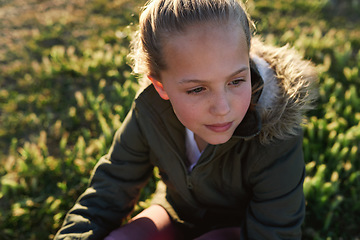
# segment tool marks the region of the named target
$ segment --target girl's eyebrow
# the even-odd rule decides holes
[[[238,70],[228,76],[227,78],[230,78],[236,76],[236,75],[248,70],[250,68],[248,66],[244,66],[242,67]]]
[[[192,79],[181,79],[178,83],[178,84],[195,83],[203,83],[207,82],[206,80]],[[242,67],[229,75],[229,76],[225,78],[228,79],[235,76],[240,73],[245,71],[249,69],[249,67],[248,66],[244,66]]]

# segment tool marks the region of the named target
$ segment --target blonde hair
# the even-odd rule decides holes
[[[134,72],[139,74],[150,75],[160,80],[160,71],[166,69],[166,64],[164,61],[162,46],[163,42],[173,34],[183,32],[188,26],[204,22],[211,22],[217,24],[235,23],[236,26],[242,27],[247,40],[248,49],[250,49],[251,33],[251,27],[253,25],[247,13],[244,9],[242,3],[237,0],[150,0],[146,5],[140,17],[139,28],[132,43],[130,58],[131,58]]]

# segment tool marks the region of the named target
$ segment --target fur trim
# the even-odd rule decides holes
[[[259,136],[262,144],[267,144],[276,139],[284,139],[297,134],[299,129],[304,122],[305,113],[312,108],[317,96],[314,85],[317,79],[317,75],[314,66],[310,61],[306,61],[293,49],[287,45],[281,48],[264,45],[257,37],[252,40],[250,55],[257,66],[260,74],[264,80],[263,92],[259,100],[257,107],[262,119],[262,129]]]

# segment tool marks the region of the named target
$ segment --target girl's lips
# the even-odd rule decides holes
[[[224,132],[231,128],[232,124],[232,122],[226,122],[228,123],[223,123],[210,125],[206,125],[206,127],[212,131],[217,132]]]

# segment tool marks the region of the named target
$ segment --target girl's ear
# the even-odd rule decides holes
[[[149,75],[147,76],[152,83],[158,93],[162,99],[167,100],[169,100],[169,98],[165,90],[164,89],[163,84],[159,81],[153,77]]]

